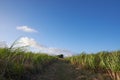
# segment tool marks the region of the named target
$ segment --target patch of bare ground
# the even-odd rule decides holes
[[[42,74],[38,74],[34,76],[32,80],[112,80],[109,76],[105,74],[97,73],[94,72],[89,70],[85,70],[81,68],[77,67],[74,66],[69,63],[64,61],[65,60],[58,60],[58,61],[49,66],[48,67]]]

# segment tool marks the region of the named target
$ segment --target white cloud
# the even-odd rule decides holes
[[[38,31],[27,26],[19,26],[15,28],[18,30],[20,30],[26,32],[36,32]]]
[[[48,53],[50,55],[55,55],[62,54],[67,57],[68,56],[72,56],[73,53],[71,51],[63,49],[53,48],[47,47],[36,42],[33,38],[23,37],[21,38],[20,38],[18,42],[20,43],[20,46],[28,46],[32,47],[35,51],[46,53]]]
[[[3,48],[8,47],[5,41],[0,41],[0,48]]]

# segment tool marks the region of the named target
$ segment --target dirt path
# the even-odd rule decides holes
[[[45,72],[41,74],[36,76],[36,79],[33,80],[112,80],[108,78],[103,78],[103,76],[99,74],[91,72],[91,71],[82,70],[78,68],[72,67],[74,66],[69,63],[67,63],[62,60],[58,61],[50,66]]]

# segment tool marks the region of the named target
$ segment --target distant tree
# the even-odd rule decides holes
[[[64,58],[64,55],[62,54],[56,55],[60,58]]]

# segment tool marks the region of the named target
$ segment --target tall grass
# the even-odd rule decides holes
[[[54,62],[57,58],[52,56],[50,56],[46,54],[39,53],[35,54],[31,52],[27,52],[23,50],[19,49],[5,48],[0,48],[0,80],[30,80],[30,76],[32,76],[34,74],[40,73],[49,65]]]
[[[81,68],[93,70],[95,72],[108,73],[106,74],[110,75],[113,80],[120,80],[120,51],[116,51],[112,52],[101,52],[94,54],[87,54],[83,53],[79,55],[67,58],[65,59],[69,60],[72,64],[82,67]]]

